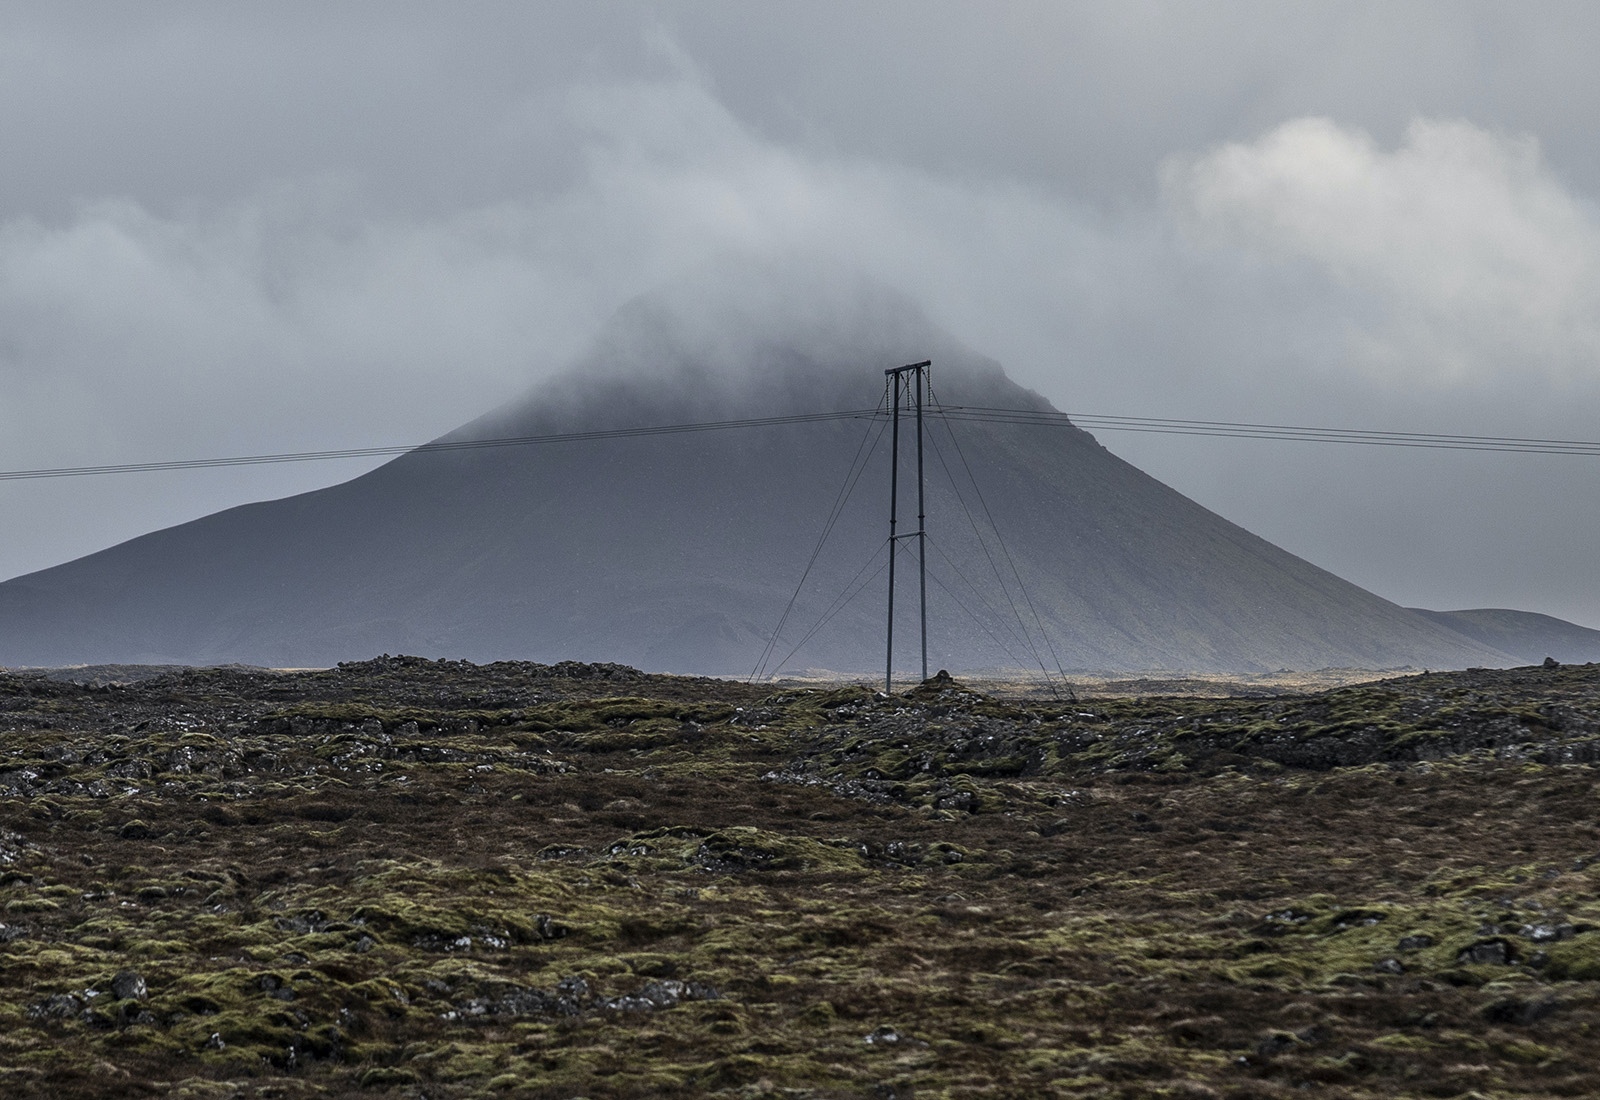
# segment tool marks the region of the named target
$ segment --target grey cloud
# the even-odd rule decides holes
[[[288,5],[239,10],[210,4],[12,6],[0,44],[0,141],[17,152],[0,163],[0,458],[5,468],[421,440],[475,416],[568,362],[618,303],[724,252],[828,258],[904,290],[963,340],[1066,409],[1528,435],[1589,436],[1600,392],[1585,364],[1594,308],[1592,257],[1600,162],[1583,105],[1600,99],[1589,54],[1600,33],[1590,5],[1546,5],[1535,17],[1498,4],[916,4],[782,6],[671,4]],[[1439,606],[1510,603],[1600,623],[1581,548],[1597,537],[1588,467],[1556,460],[1375,453],[1105,434],[1108,445],[1223,514],[1393,599]],[[0,506],[19,520],[0,551],[7,576],[242,499],[291,492],[356,472],[323,467],[0,486]],[[1357,208],[1326,193],[1288,157],[1315,130],[1389,199]],[[1410,225],[1397,198],[1409,182],[1477,198]],[[1465,248],[1477,297],[1452,298],[1429,273]],[[1440,143],[1481,153],[1477,177],[1406,128],[1418,117]]]
[[[234,198],[266,179],[348,173],[378,202],[434,212],[570,185],[579,169],[570,135],[551,123],[551,100],[573,84],[666,80],[688,59],[745,126],[784,145],[976,179],[1018,180],[1117,207],[1155,198],[1151,166],[1170,153],[1253,136],[1291,117],[1329,114],[1393,142],[1414,114],[1469,117],[1488,126],[1540,133],[1555,164],[1591,189],[1600,185],[1600,161],[1584,105],[1600,99],[1600,83],[1587,47],[1600,33],[1600,13],[1585,3],[1543,3],[1536,18],[1500,2],[1284,4],[1253,0],[1194,5],[1115,0],[1079,4],[894,0],[867,5],[833,0],[797,5],[614,2],[284,3],[261,8],[180,3],[105,6],[64,1],[46,6],[10,2],[0,48],[0,139],[31,154],[0,164],[0,202],[59,211],[62,200],[126,196],[158,210],[179,197]]]

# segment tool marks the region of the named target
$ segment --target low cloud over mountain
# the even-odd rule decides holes
[[[318,665],[384,651],[487,658],[615,659],[663,670],[749,673],[791,596],[858,455],[863,469],[806,581],[773,655],[786,667],[865,672],[882,664],[882,582],[888,466],[881,417],[413,453],[336,487],[220,512],[0,586],[0,662],[170,661]],[[1213,670],[1509,663],[1510,657],[1441,623],[1377,597],[1231,524],[1115,457],[1086,432],[1066,426],[928,418],[930,660],[938,667],[1188,668]],[[859,277],[811,264],[730,260],[625,306],[568,372],[443,439],[451,443],[873,407],[882,393],[884,367],[931,357],[936,398],[951,406],[1048,411],[1050,405],[933,324],[907,299]],[[903,432],[902,517],[911,516],[909,430]],[[805,633],[841,594],[857,592],[803,645]]]

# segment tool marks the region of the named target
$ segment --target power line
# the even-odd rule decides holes
[[[950,420],[1027,425],[1073,426],[1106,430],[1236,438],[1264,439],[1440,449],[1483,450],[1522,453],[1600,456],[1600,442],[1591,441],[1406,432],[1293,425],[1191,420],[1084,413],[949,405],[936,407],[933,414]]]
[[[952,426],[948,421],[945,425],[966,474],[991,529],[1041,636],[1060,673],[1062,684],[1066,686],[1066,676],[1060,665],[1060,661],[1031,596],[1028,592],[1018,569],[978,485]],[[1034,652],[1046,681],[1050,680],[1049,674],[1030,639],[1029,646]],[[1019,618],[1025,639],[1029,637],[1025,623],[1021,623]]]
[[[950,420],[1027,425],[1072,426],[1102,430],[1217,437],[1519,453],[1600,456],[1600,442],[1592,441],[1403,432],[1235,422],[1204,421],[968,406],[929,406],[924,414]],[[635,437],[878,417],[876,410],[861,409],[768,417],[523,436],[254,455],[0,471],[0,481],[171,471],[375,457]]]
[[[879,424],[876,436],[872,435],[872,425],[868,425],[833,503],[811,555],[790,599],[747,682],[751,682],[762,674],[777,644],[782,631],[792,612],[804,585],[873,454],[887,425],[886,421]],[[881,401],[878,411],[883,410]]]
[[[944,471],[953,493],[993,574],[1002,595],[1009,605],[1021,631],[1019,636],[1022,645],[1043,665],[1019,611],[994,557],[962,493],[960,485],[945,459],[936,437],[930,434],[934,453]],[[1001,615],[1000,619],[1010,631],[1010,622]],[[950,425],[945,423],[946,431],[951,432]]]
[[[432,442],[419,445],[396,445],[259,455],[9,471],[0,471],[0,481],[209,468],[439,452],[636,437],[869,418],[877,416],[877,410],[863,409],[611,429],[538,435]]]
[[[1020,656],[979,617],[967,605],[956,592],[943,582],[936,573],[929,573],[950,597],[990,638],[1003,653],[1020,667],[1028,664],[1025,656]],[[994,608],[976,585],[959,567],[937,540],[930,539],[931,544],[953,571],[970,589],[993,621],[1005,627],[1015,641],[1016,636],[1005,616]],[[1030,644],[1025,640],[1024,647]]]
[[[891,557],[896,551],[893,543],[886,540],[863,565],[835,598],[824,613],[782,660],[770,667],[770,675],[774,676],[819,632],[846,606],[861,594],[888,567],[888,559],[863,581],[862,576],[887,546],[890,550]]]

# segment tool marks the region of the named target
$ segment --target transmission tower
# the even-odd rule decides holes
[[[927,641],[926,558],[925,502],[923,468],[923,397],[931,361],[922,362],[884,370],[892,391],[891,410],[891,487],[889,517],[889,558],[885,693],[892,691],[895,578],[898,538],[917,538],[918,548],[922,680],[928,677]],[[918,529],[915,533],[897,534],[898,478],[898,444],[902,392],[915,412],[917,470]]]

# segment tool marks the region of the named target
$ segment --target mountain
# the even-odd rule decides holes
[[[804,571],[857,451],[878,442],[802,589],[774,656],[782,659],[854,577],[872,581],[782,666],[854,672],[882,668],[884,577],[888,467],[881,419],[852,419],[676,434],[409,453],[365,475],[327,489],[228,510],[0,584],[0,664],[227,662],[312,667],[389,651],[481,659],[609,660],[669,671],[749,674]],[[1123,462],[1077,427],[929,419],[928,467],[930,666],[1256,671],[1283,668],[1505,665],[1514,661],[1490,636],[1386,601],[1258,538]],[[883,368],[931,358],[936,396],[950,406],[1048,410],[1049,404],[935,326],[897,294],[860,280],[753,265],[708,273],[624,306],[583,359],[524,398],[443,437],[456,442],[872,407],[883,394]],[[898,667],[913,672],[915,572],[908,542],[902,558]],[[915,516],[909,455],[901,473],[903,533]]]
[[[1472,609],[1444,612],[1418,610],[1420,614],[1467,637],[1510,655],[1520,664],[1535,664],[1550,656],[1563,663],[1586,663],[1600,661],[1600,632],[1549,615],[1506,609]]]

